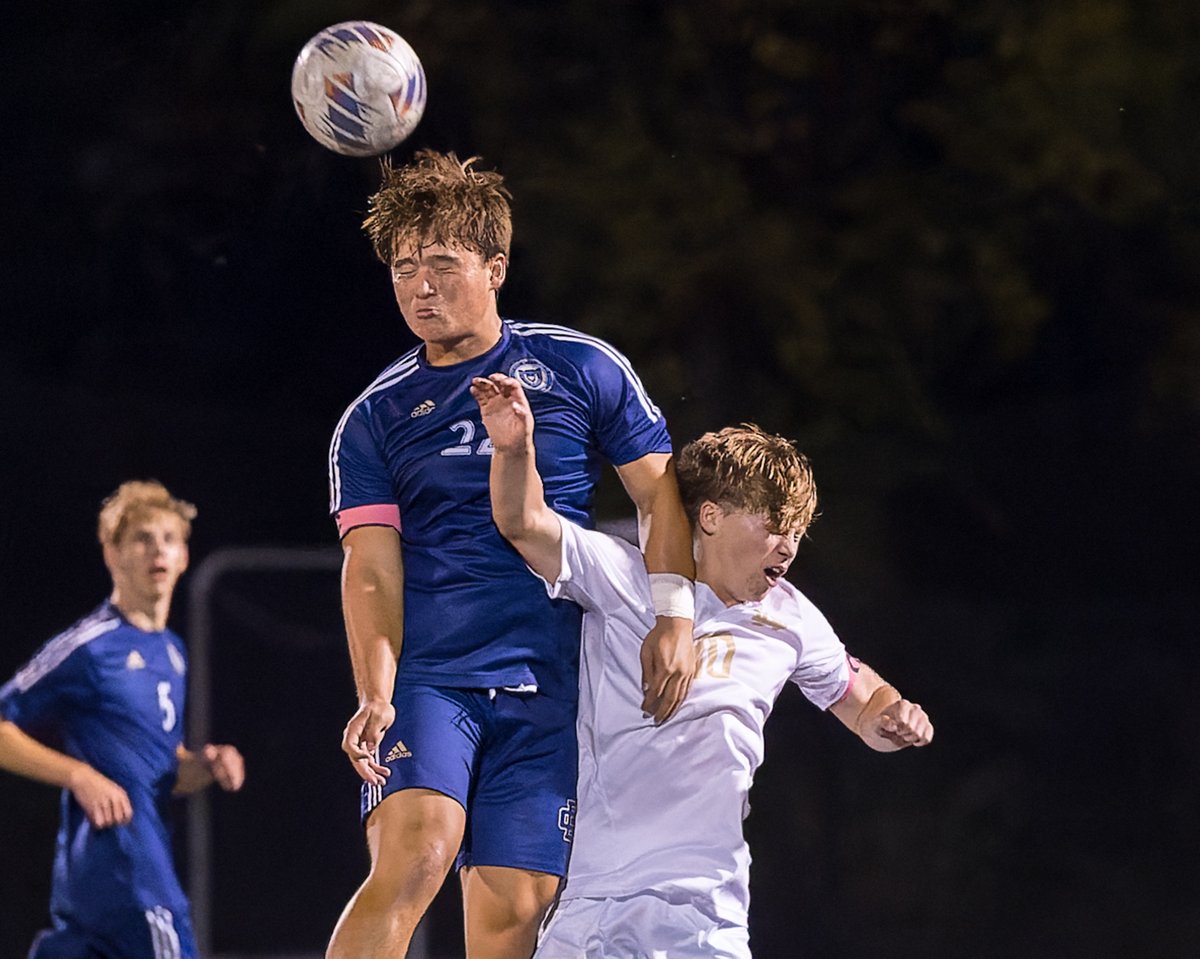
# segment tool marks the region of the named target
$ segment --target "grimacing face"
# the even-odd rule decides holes
[[[698,574],[726,605],[761,601],[785,574],[796,556],[803,530],[772,531],[767,516],[734,509],[726,510],[711,501],[701,505],[698,521],[702,529],[701,550],[698,559]]]
[[[180,577],[187,568],[189,555],[183,520],[174,513],[164,510],[153,510],[128,522],[118,542],[104,545],[104,557],[118,592],[129,599],[149,602],[170,597]]]
[[[506,275],[506,258],[500,253],[488,261],[478,253],[455,245],[435,244],[419,247],[410,242],[399,245],[391,266],[391,275],[396,301],[409,328],[426,344],[428,361],[435,364],[449,353],[449,362],[470,357],[491,347],[499,333],[496,294]]]

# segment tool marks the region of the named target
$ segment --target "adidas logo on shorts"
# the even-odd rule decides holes
[[[384,759],[384,762],[392,762],[399,759],[410,758],[412,754],[402,741],[398,740],[388,752]]]

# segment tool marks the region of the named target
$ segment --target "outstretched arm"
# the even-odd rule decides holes
[[[644,697],[642,708],[660,724],[670,718],[686,698],[694,676],[695,658],[693,639],[693,581],[695,576],[690,525],[681,502],[672,457],[664,452],[644,456],[618,468],[618,473],[638,512],[639,532],[655,605],[656,624],[644,640],[641,655]]]
[[[174,795],[189,795],[206,788],[214,782],[224,791],[237,791],[242,787],[245,778],[244,759],[235,746],[207,744],[196,753],[180,745],[176,750],[179,766],[176,783],[173,791]]]
[[[133,811],[128,795],[123,788],[100,773],[88,764],[44,745],[31,737],[12,722],[0,719],[0,768],[34,780],[70,790],[92,825],[99,829],[127,823],[132,819]]]
[[[403,620],[403,567],[398,531],[387,526],[364,526],[350,530],[343,539],[342,603],[351,662],[359,704],[344,730],[342,747],[360,777],[371,785],[384,785],[389,769],[377,761],[375,754],[384,733],[394,721],[395,713],[391,700],[402,642]]]
[[[555,583],[561,572],[561,552],[562,532],[559,518],[545,501],[542,480],[537,470],[533,437],[533,414],[519,380],[497,373],[485,378],[473,378],[470,391],[480,406],[482,420],[494,449],[490,470],[490,489],[493,517],[499,531],[518,551],[527,564],[547,582]]]
[[[830,708],[831,712],[870,747],[881,752],[895,751],[911,746],[925,746],[933,739],[933,724],[920,706],[903,698],[898,691],[866,664],[861,664],[858,676],[845,698]]]

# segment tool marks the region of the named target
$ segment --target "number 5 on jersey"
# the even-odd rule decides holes
[[[163,680],[157,683],[158,703],[163,713],[162,728],[167,733],[174,729],[177,719],[176,708],[171,697],[171,682]]]

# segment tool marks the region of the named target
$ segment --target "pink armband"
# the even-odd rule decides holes
[[[401,521],[399,507],[394,504],[382,504],[353,507],[339,511],[335,515],[339,538],[343,537],[352,529],[363,526],[389,526],[401,532]]]

